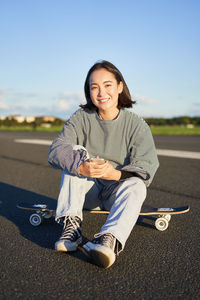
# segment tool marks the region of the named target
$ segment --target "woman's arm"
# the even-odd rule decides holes
[[[79,166],[82,161],[86,159],[87,154],[86,150],[81,149],[75,150],[74,151],[74,147],[77,143],[77,136],[75,128],[72,121],[71,123],[69,119],[64,126],[62,131],[59,135],[53,142],[49,149],[48,157],[48,161],[54,168],[66,170],[75,175],[79,175]]]
[[[154,176],[159,165],[159,160],[158,162],[157,154],[154,142],[149,126],[145,123],[143,121],[143,123],[138,131],[136,136],[133,136],[131,141],[130,142],[131,144],[130,163],[122,168],[121,170],[124,171],[130,172],[143,179],[147,186],[149,186]]]

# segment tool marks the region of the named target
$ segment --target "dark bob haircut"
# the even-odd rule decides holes
[[[96,106],[93,103],[90,97],[90,88],[89,83],[90,77],[93,71],[98,70],[103,68],[105,69],[114,75],[119,85],[120,82],[124,83],[123,84],[123,90],[121,94],[119,94],[118,103],[118,107],[119,109],[124,108],[131,108],[136,102],[137,101],[132,101],[130,93],[125,81],[120,71],[111,63],[107,61],[103,60],[96,63],[92,66],[88,72],[85,82],[84,87],[85,96],[87,104],[81,104],[80,107],[84,109],[95,110],[97,110]]]

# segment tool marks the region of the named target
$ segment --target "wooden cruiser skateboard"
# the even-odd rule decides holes
[[[183,207],[169,208],[161,208],[147,207],[143,207],[140,213],[140,216],[147,216],[151,215],[156,217],[155,224],[156,229],[160,231],[163,231],[167,229],[172,215],[181,214],[188,212],[191,208],[188,206],[181,206]],[[21,209],[35,211],[35,213],[31,214],[29,220],[32,226],[39,226],[42,222],[44,217],[45,218],[49,218],[55,216],[56,209],[55,206],[51,206],[44,204],[34,204],[26,203],[22,202],[17,204],[17,207]],[[90,213],[97,214],[109,214],[109,211],[95,210],[86,210]]]

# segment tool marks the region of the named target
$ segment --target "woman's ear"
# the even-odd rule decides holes
[[[118,86],[118,90],[119,94],[121,94],[123,90],[123,82],[121,80]]]

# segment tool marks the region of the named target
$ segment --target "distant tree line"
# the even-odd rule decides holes
[[[187,116],[179,116],[181,117],[165,118],[145,118],[145,121],[149,124],[147,125],[154,126],[186,126],[190,124],[194,125],[195,126],[200,126],[200,116],[193,117]]]
[[[181,117],[167,118],[145,118],[145,120],[148,124],[150,126],[186,126],[190,124],[191,124],[195,126],[200,126],[200,116],[193,117],[187,116],[179,116]],[[9,126],[7,127],[16,126],[20,126],[33,127],[33,128],[42,126],[44,122],[40,117],[36,117],[34,121],[32,122],[27,122],[26,120],[20,123],[14,118],[13,118],[8,117],[3,120],[0,119],[0,126]],[[63,120],[58,118],[55,118],[55,120],[51,122],[51,121],[45,122],[53,126],[62,126],[67,122]]]
[[[32,122],[27,122],[25,119],[23,122],[19,122],[14,118],[6,117],[4,120],[0,119],[0,126],[13,127],[25,127],[34,127],[32,128],[43,126],[41,125],[45,123],[44,122],[41,118],[42,117],[36,117],[34,121]],[[50,124],[52,126],[62,126],[64,125],[66,121],[62,120],[58,118],[54,118],[56,119],[52,122],[50,121],[45,122],[46,124]]]

